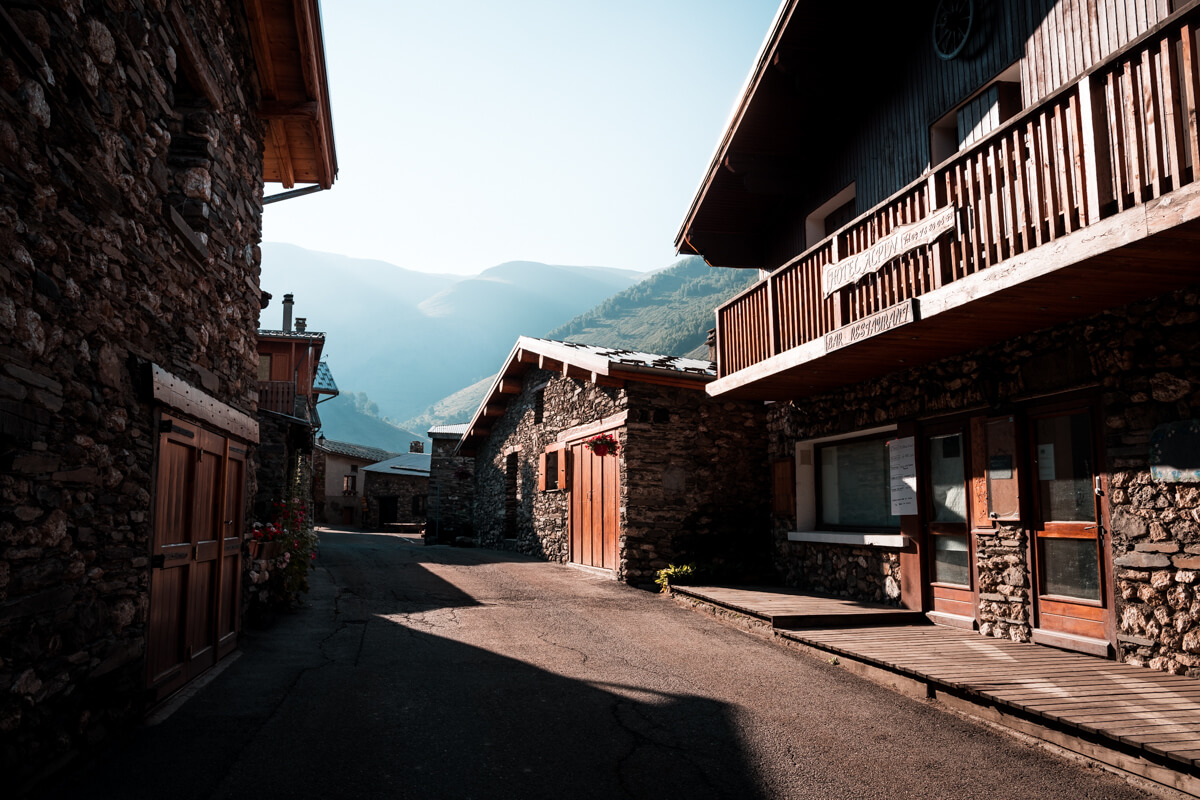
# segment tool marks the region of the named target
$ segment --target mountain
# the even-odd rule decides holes
[[[541,335],[549,338],[670,355],[685,355],[707,359],[706,335],[714,323],[713,309],[754,283],[759,278],[756,271],[709,268],[700,257],[684,257],[669,267],[652,273],[639,283],[613,295],[590,310]],[[435,424],[449,424],[469,421],[490,385],[493,375],[447,396],[404,424],[425,429]]]
[[[366,445],[400,453],[408,453],[411,441],[428,441],[427,428],[418,433],[399,426],[378,416],[378,408],[364,393],[346,392],[320,403],[318,410],[322,425],[321,434],[332,440]]]
[[[614,295],[589,311],[550,331],[547,338],[604,346],[625,348],[666,355],[685,355],[707,358],[705,343],[708,330],[715,326],[714,309],[758,280],[757,271],[711,268],[698,256],[684,257],[669,268],[656,272],[638,284]]]
[[[429,274],[383,262],[315,252],[288,244],[264,243],[260,284],[274,296],[259,325],[264,328],[279,328],[283,293],[295,294],[295,316],[307,318],[309,330],[327,333],[324,353],[336,382],[367,394],[377,403],[382,416],[403,420],[421,414],[434,403],[493,372],[520,334],[539,335],[642,279],[642,273],[614,268],[552,265],[521,261],[507,262],[470,277]]]

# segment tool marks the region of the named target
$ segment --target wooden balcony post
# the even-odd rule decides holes
[[[945,281],[945,266],[952,260],[951,245],[949,237],[942,237],[935,241],[931,248],[931,265],[930,270],[931,284],[930,289],[936,289],[941,287]],[[938,180],[938,173],[930,173],[926,186],[926,202],[927,216],[931,216],[933,212],[945,206],[947,202],[947,194],[945,184]]]
[[[1080,115],[1079,119],[1084,165],[1084,185],[1086,218],[1083,222],[1084,226],[1093,224],[1101,218],[1101,210],[1099,170],[1102,162],[1107,164],[1109,150],[1107,142],[1100,142],[1097,138],[1106,136],[1106,125],[1097,124],[1095,99],[1103,103],[1104,99],[1093,94],[1090,75],[1085,75],[1079,80],[1078,88]],[[1107,180],[1102,183],[1107,186]]]
[[[1185,108],[1183,112],[1188,151],[1190,156],[1193,181],[1200,172],[1200,129],[1197,118],[1197,110],[1200,103],[1200,89],[1195,51],[1195,40],[1191,21],[1186,21],[1181,30],[1182,78]]]
[[[769,356],[780,354],[780,324],[775,286],[775,275],[769,273],[766,280],[768,319]]]
[[[722,336],[721,311],[719,307],[714,313],[715,318],[714,329],[714,360],[716,364],[716,371],[718,378],[726,377],[726,373],[724,369],[723,338]]]

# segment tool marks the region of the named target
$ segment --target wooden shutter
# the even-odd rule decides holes
[[[538,491],[546,491],[547,487],[547,452],[542,452],[539,457],[538,482]]]
[[[557,467],[558,479],[557,487],[561,490],[570,491],[570,472],[568,468],[568,463],[570,459],[571,451],[565,448],[558,451]]]
[[[772,461],[773,492],[772,507],[773,513],[783,516],[794,516],[796,488],[795,481],[795,462],[793,458]]]

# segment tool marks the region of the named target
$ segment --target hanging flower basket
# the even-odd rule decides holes
[[[584,442],[584,446],[593,452],[596,456],[616,455],[620,447],[619,443],[613,435],[609,433],[604,433],[587,440]]]

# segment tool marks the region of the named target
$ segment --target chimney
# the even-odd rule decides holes
[[[293,300],[293,294],[288,293],[284,295],[283,304],[283,332],[290,332],[292,329],[292,317],[294,301]]]
[[[708,330],[706,338],[706,343],[708,350],[708,360],[715,362],[717,360],[716,343],[716,328]]]
[[[424,453],[424,446],[423,442],[419,441],[411,441],[410,444],[410,453]]]
[[[306,331],[306,318],[302,318],[298,317],[295,321],[295,328],[297,332],[302,333]]]

